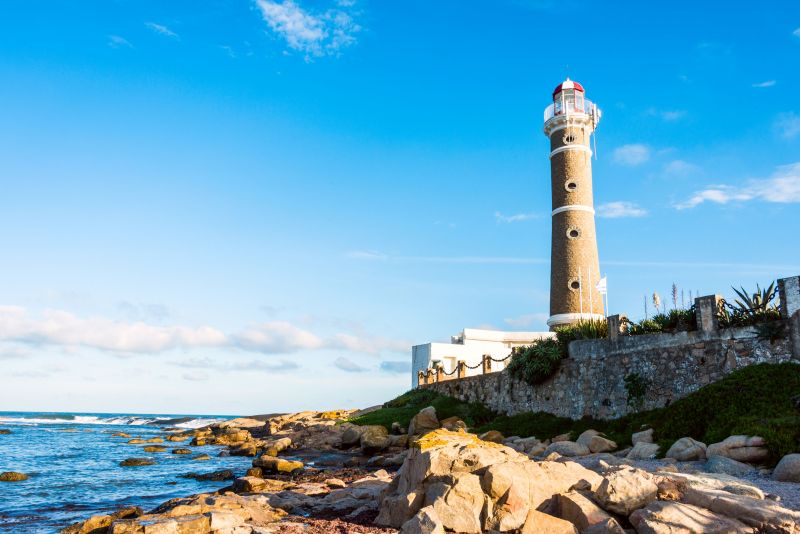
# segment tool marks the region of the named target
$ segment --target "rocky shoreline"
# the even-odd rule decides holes
[[[619,451],[617,444],[597,432],[588,430],[571,442],[570,436],[555,436],[548,439],[505,437],[494,431],[477,437],[458,418],[439,419],[431,406],[414,416],[407,430],[396,424],[389,430],[382,426],[357,426],[348,422],[356,411],[308,412],[259,418],[239,418],[191,431],[167,429],[161,441],[182,448],[211,444],[222,447],[219,453],[253,457],[252,466],[243,477],[233,478],[233,473],[198,473],[232,480],[230,485],[215,492],[173,499],[147,512],[133,507],[96,516],[61,530],[66,534],[258,533],[369,533],[440,534],[445,532],[582,533],[767,532],[800,533],[800,484],[773,479],[800,477],[800,463],[787,456],[774,471],[757,466],[765,456],[764,441],[759,437],[733,436],[718,444],[706,445],[685,437],[667,450],[666,459],[654,459],[660,450],[648,430],[633,435],[633,446]]]

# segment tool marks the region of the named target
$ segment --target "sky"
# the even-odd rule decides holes
[[[549,159],[541,121],[554,87],[569,75],[603,111],[593,169],[601,272],[608,277],[609,311],[639,319],[653,291],[668,301],[673,282],[686,303],[690,294],[732,294],[731,286],[753,288],[800,272],[800,10],[796,1],[734,6],[727,2],[658,3],[525,0],[470,1],[266,0],[187,1],[6,0],[0,27],[0,410],[233,414],[371,406],[410,388],[410,346],[449,338],[466,327],[543,331],[548,313],[550,230]]]

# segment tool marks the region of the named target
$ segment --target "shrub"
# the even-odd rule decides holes
[[[720,303],[720,308],[718,312],[719,325],[724,328],[729,327],[748,326],[780,320],[780,309],[772,302],[777,296],[774,281],[766,288],[762,289],[757,284],[755,292],[749,293],[743,288],[738,289],[732,288],[739,298],[735,299],[733,305],[723,299]]]
[[[540,340],[529,346],[515,349],[507,371],[514,377],[533,385],[538,384],[553,376],[560,366],[561,359],[565,357],[563,347],[558,339],[549,338]]]
[[[650,319],[645,319],[638,323],[628,322],[627,331],[627,335],[640,335],[654,333],[670,333],[696,330],[696,315],[694,307],[687,309],[672,309],[665,313],[660,313],[655,315]]]
[[[560,327],[556,329],[556,336],[563,349],[564,355],[567,356],[567,347],[571,341],[583,339],[591,339],[606,338],[608,335],[608,326],[607,322],[604,318],[603,320],[583,320],[571,325]]]

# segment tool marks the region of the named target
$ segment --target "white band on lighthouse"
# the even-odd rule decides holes
[[[546,322],[547,326],[550,327],[562,324],[568,324],[583,320],[603,320],[605,319],[604,315],[595,313],[563,313],[552,315]]]
[[[551,215],[553,216],[559,213],[567,211],[584,211],[593,214],[595,213],[595,209],[589,206],[579,205],[566,205],[557,208],[553,210]]]
[[[571,145],[565,145],[558,148],[552,150],[549,157],[551,158],[555,155],[562,152],[570,150],[574,150],[583,151],[589,154],[590,158],[592,155],[592,150],[587,146],[580,144],[573,144]]]

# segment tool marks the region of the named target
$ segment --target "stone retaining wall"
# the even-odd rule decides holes
[[[758,363],[800,362],[800,352],[792,351],[800,332],[800,314],[787,321],[786,336],[774,342],[758,338],[756,329],[751,327],[730,329],[635,336],[623,336],[612,339],[585,340],[572,342],[569,347],[569,358],[565,359],[556,375],[540,385],[534,386],[515,380],[505,371],[420,386],[466,401],[481,402],[497,412],[508,414],[542,411],[575,419],[587,416],[604,419],[616,418],[632,411],[624,383],[625,376],[633,372],[650,381],[641,409],[662,407],[739,368]]]

